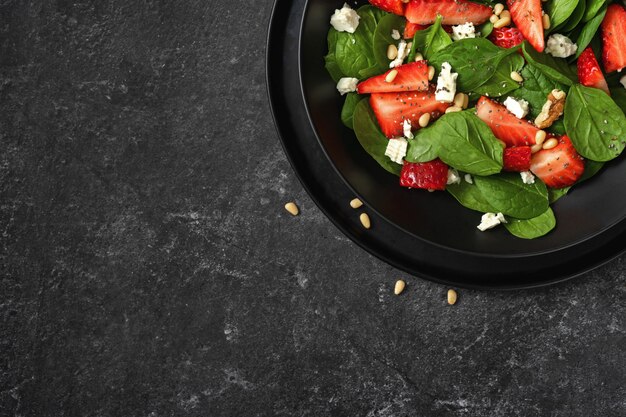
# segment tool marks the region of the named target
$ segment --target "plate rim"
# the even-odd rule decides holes
[[[281,146],[296,176],[308,195],[329,220],[346,236],[369,254],[396,268],[419,278],[445,285],[482,290],[507,290],[534,289],[555,285],[581,276],[611,261],[626,252],[626,246],[597,261],[588,263],[582,268],[574,273],[536,282],[522,284],[494,285],[482,285],[449,280],[427,273],[422,273],[383,254],[364,242],[352,232],[327,209],[309,185],[302,172],[296,165],[293,155],[286,145],[283,133],[284,127],[276,108],[274,88],[272,56],[275,54],[272,40],[278,24],[279,9],[288,5],[295,7],[293,1],[285,0],[275,0],[271,11],[267,33],[265,57],[266,83],[266,89],[270,110],[276,131],[279,137]],[[301,75],[302,55],[301,33],[304,21],[308,12],[308,0],[304,0],[303,12],[298,23],[297,68],[302,103],[306,111],[306,116],[309,122],[308,128],[312,129],[315,137],[334,173],[350,191],[358,197],[362,198],[338,170],[321,142],[311,119]],[[406,233],[427,245],[432,245],[444,250],[462,254],[487,258],[514,259],[528,258],[532,257],[533,253],[507,255],[476,252],[471,252],[445,246],[422,238],[402,228],[389,220],[372,207],[368,206],[379,217],[402,233]],[[533,255],[546,255],[579,245],[583,242],[592,240],[616,225],[605,228],[592,236],[554,250],[537,252]],[[281,27],[289,25],[286,18]],[[610,243],[620,237],[611,239]],[[601,249],[594,248],[594,252]]]

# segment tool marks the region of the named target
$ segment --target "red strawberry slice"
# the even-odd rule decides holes
[[[501,28],[494,28],[492,32],[488,38],[496,45],[503,48],[511,48],[518,45],[522,43],[525,39],[521,32],[517,28],[513,27],[505,27]]]
[[[620,70],[626,66],[626,11],[623,6],[616,4],[612,4],[608,9],[602,24],[603,56],[603,62],[605,71],[609,73]]]
[[[438,14],[444,18],[442,24],[451,25],[457,25],[471,22],[476,25],[481,24],[488,20],[493,13],[491,7],[465,0],[412,0],[407,4],[405,15],[409,22],[424,25],[433,24]]]
[[[400,176],[400,185],[404,187],[413,188],[433,190],[445,190],[448,178],[448,166],[440,160],[437,159],[432,161],[424,163],[411,163],[405,161]]]
[[[485,97],[481,97],[476,106],[478,117],[488,124],[495,136],[506,143],[507,147],[526,146],[531,146],[535,144],[535,138],[539,129],[527,120],[519,119],[507,110],[506,107]]]
[[[508,148],[504,150],[503,159],[503,168],[505,171],[516,172],[521,172],[528,171],[530,167],[532,152],[530,146],[522,146],[518,147]]]
[[[369,0],[369,3],[376,7],[377,7],[385,11],[399,15],[404,15],[405,9],[405,3],[401,0]]]
[[[423,60],[399,66],[381,75],[370,78],[365,81],[358,84],[357,91],[359,94],[382,93],[409,91],[427,91],[429,88],[429,71],[427,61]],[[386,81],[389,74],[394,71],[398,72],[391,82]]]
[[[370,98],[370,103],[383,133],[389,138],[399,137],[403,136],[403,124],[405,119],[410,121],[414,129],[419,127],[419,118],[426,113],[430,113],[433,120],[443,114],[450,104],[438,102],[435,97],[435,90],[432,86],[427,92],[378,93],[373,93]]]
[[[580,56],[577,63],[578,75],[581,84],[585,85],[585,86],[597,88],[603,90],[610,95],[608,85],[599,65],[597,60],[591,47],[587,47]]]
[[[407,39],[412,39],[417,31],[426,29],[429,26],[425,25],[421,25],[412,23],[407,21],[404,31],[404,38]]]
[[[555,148],[547,150],[541,150],[532,156],[530,170],[538,177],[549,187],[558,189],[570,186],[577,182],[584,172],[585,164],[584,159],[578,154],[570,140],[566,135],[559,138],[559,143]]]
[[[523,35],[538,52],[543,52],[545,48],[544,29],[543,25],[541,0],[507,0],[507,4],[513,21]]]

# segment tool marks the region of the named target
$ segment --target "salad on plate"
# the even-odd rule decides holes
[[[485,0],[370,0],[368,4],[355,9],[345,4],[331,16],[325,66],[345,100],[340,120],[351,129],[366,152],[385,170],[398,176],[401,188],[448,192],[462,205],[483,214],[477,217],[478,230],[485,231],[501,225],[517,237],[533,240],[555,229],[557,222],[551,205],[567,194],[573,186],[599,173],[607,162],[619,157],[626,145],[626,73],[620,74],[626,66],[626,10],[622,2],[601,0],[507,0],[506,4]]]

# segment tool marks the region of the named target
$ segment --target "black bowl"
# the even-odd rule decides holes
[[[323,56],[327,53],[326,39],[330,15],[344,3],[334,0],[289,1],[278,0],[275,5],[268,45],[268,84],[276,121],[286,150],[303,183],[324,211],[352,238],[371,252],[405,270],[428,278],[464,286],[497,287],[518,287],[539,285],[568,278],[599,264],[623,252],[626,246],[626,161],[622,158],[610,164],[595,178],[579,186],[553,206],[557,221],[557,228],[545,237],[533,240],[518,239],[502,228],[480,233],[477,229],[481,214],[462,207],[453,197],[444,192],[431,193],[399,187],[398,178],[386,172],[362,149],[353,132],[342,125],[339,116],[343,102],[324,66]],[[347,226],[344,217],[351,215],[340,207],[333,191],[317,191],[312,189],[333,174],[319,167],[328,165],[312,147],[320,145],[335,171],[349,188],[365,202],[368,208],[396,227],[378,231],[375,226],[369,236],[351,231],[352,219]],[[334,185],[336,190],[346,186]],[[311,143],[315,137],[320,143]]]

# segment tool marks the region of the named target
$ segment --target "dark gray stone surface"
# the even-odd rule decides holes
[[[264,83],[264,41],[272,0],[253,2],[214,0],[65,1],[0,1],[0,234],[0,416],[456,416],[626,416],[626,256],[568,284],[541,290],[510,293],[461,291],[458,306],[445,305],[446,288],[409,277],[366,254],[337,231],[305,195],[283,154],[270,117]],[[299,203],[303,215],[292,219],[281,207],[292,198]],[[400,277],[408,280],[407,292],[400,297],[392,296],[393,283]]]

